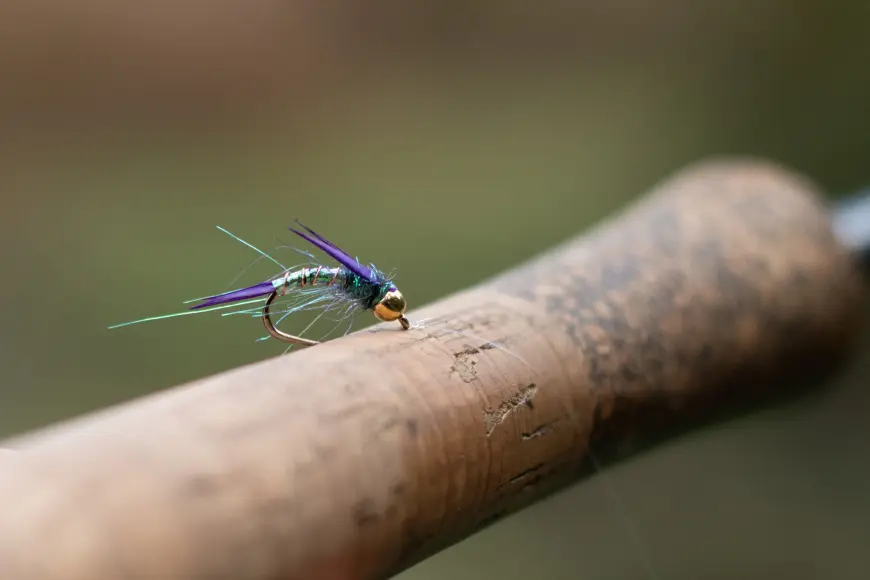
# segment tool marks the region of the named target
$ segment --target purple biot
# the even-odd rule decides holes
[[[320,249],[356,275],[367,280],[372,283],[378,283],[378,277],[372,269],[360,264],[358,260],[354,258],[312,230],[302,224],[296,219],[297,223],[314,237],[309,236],[292,228],[289,229],[307,241]]]

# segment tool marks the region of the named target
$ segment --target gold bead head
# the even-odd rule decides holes
[[[407,304],[402,294],[395,286],[391,286],[381,300],[374,306],[373,313],[379,320],[387,322],[398,320],[406,331],[410,326],[409,321],[405,318],[404,314]]]

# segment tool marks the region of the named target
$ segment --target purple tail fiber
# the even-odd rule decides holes
[[[192,310],[245,300],[268,295],[275,291],[272,281],[266,281],[256,285],[236,290],[206,298],[200,303],[190,308]]]

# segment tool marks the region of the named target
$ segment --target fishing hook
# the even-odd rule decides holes
[[[270,294],[263,307],[263,312],[262,319],[267,331],[273,337],[284,342],[306,347],[320,344],[320,342],[315,340],[307,339],[286,333],[276,328],[271,319],[270,306],[273,300],[280,294],[277,290]]]

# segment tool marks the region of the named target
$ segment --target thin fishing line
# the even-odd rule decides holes
[[[334,299],[333,302],[310,322],[306,327],[298,336],[302,336],[323,316],[328,312],[330,307],[335,303]],[[288,315],[286,314],[283,316],[285,317]],[[280,318],[279,321],[280,323]]]
[[[271,255],[261,255],[242,269],[236,276],[226,287],[230,287],[250,268],[265,257],[271,257]],[[224,294],[228,294],[234,290],[228,290],[228,291],[215,295],[211,294],[183,301],[182,304],[189,304],[201,301],[205,299]],[[321,265],[315,261],[310,261],[296,264],[282,271],[294,270],[305,265],[310,266],[308,267]],[[288,246],[280,246],[281,249],[288,249]],[[279,248],[273,248],[272,252]]]
[[[259,253],[263,256],[269,259],[280,267],[284,270],[288,270],[283,265],[274,258],[248,242],[233,234],[224,228],[220,226],[216,226],[217,229],[228,235],[239,242],[245,245]]]
[[[330,297],[329,295],[319,295],[307,302],[302,302],[301,305],[299,300],[284,303],[285,308],[276,310],[275,313],[298,312],[300,308],[303,308],[321,301]],[[260,316],[262,313],[262,308],[258,306],[258,307],[230,312],[221,314],[222,316],[241,315]],[[307,298],[310,294],[304,295],[298,298]],[[265,298],[261,298],[256,301],[264,302]]]
[[[310,258],[311,260],[310,264],[311,263],[318,263],[316,257],[311,253],[292,246],[287,245],[289,246],[285,246],[285,247],[297,252]]]
[[[311,259],[312,263],[318,263],[316,258],[311,252],[303,250],[292,245],[277,237],[274,239],[280,244],[278,247],[289,249],[297,252]]]
[[[262,252],[258,249],[254,248],[256,251],[261,252],[261,255],[251,262],[240,271],[232,281],[227,284],[228,289],[230,287],[250,269],[255,264],[264,258],[268,258],[283,268],[285,269],[281,271],[293,270],[303,265],[304,263],[297,264],[287,269],[271,256],[271,252],[274,252],[276,249],[284,247],[281,246],[274,248],[268,253]],[[216,295],[211,294],[209,295],[203,296],[186,300],[181,303],[183,304],[189,304],[201,301]],[[242,240],[238,240],[252,248],[253,246]],[[233,290],[229,290],[221,294],[228,294]],[[220,226],[215,226],[224,231]],[[310,261],[307,265],[311,265]]]
[[[302,312],[334,297],[329,293],[313,293],[314,297],[306,302],[298,301],[288,303],[284,309],[278,308],[275,313],[283,314],[279,321],[283,321],[287,316],[293,313]]]
[[[342,336],[346,337],[350,332],[352,329],[354,321],[354,317],[350,317],[350,321],[346,330],[345,331]]]
[[[315,320],[315,321],[328,312],[336,303],[340,302],[339,297],[335,296],[330,303],[321,313]],[[279,319],[276,324],[280,324],[288,315],[289,317],[290,311],[282,315]],[[301,333],[304,334],[305,330]]]
[[[310,287],[312,288],[297,289],[279,298],[280,302],[275,302],[274,306],[291,307],[312,296],[320,296],[329,291],[322,287]],[[234,313],[241,314],[245,314],[258,315],[262,312],[260,307],[251,308],[240,310]],[[286,310],[279,310],[276,312],[283,312]],[[260,299],[265,301],[265,298]]]
[[[309,307],[329,299],[332,296],[326,295],[322,295],[314,298],[307,302],[297,306],[288,309],[279,319],[278,324],[291,314],[300,312]]]
[[[253,266],[264,258],[264,256],[260,255],[240,270],[233,279],[229,282],[225,286],[228,290],[232,288],[235,283]],[[291,266],[290,269],[297,267],[295,266]]]
[[[256,299],[254,300],[222,305],[198,310],[191,310],[170,314],[154,316],[118,324],[108,327],[109,329],[113,329],[140,323],[145,322],[160,320],[184,316],[204,313],[229,308],[231,308],[262,301],[262,299]]]
[[[346,317],[341,317],[337,320],[335,321],[336,323],[327,333],[323,335],[320,340],[322,340],[326,337],[333,333],[341,324],[347,317],[345,316]],[[353,316],[353,314],[350,315]]]
[[[268,254],[259,256],[242,269],[238,273],[226,286],[227,288],[231,288],[248,270],[265,257],[269,256],[270,258],[274,251],[279,248],[273,248]],[[306,264],[304,263],[300,263],[289,267],[285,270],[294,270]]]

